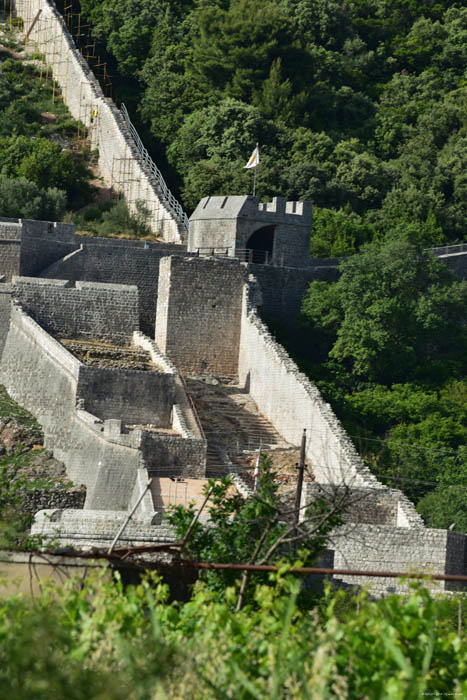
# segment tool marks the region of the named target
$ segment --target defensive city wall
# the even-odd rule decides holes
[[[262,251],[251,239],[258,230],[253,227],[241,238],[243,201],[232,202],[233,216],[221,228],[228,237],[235,226],[241,246],[230,254],[188,242],[189,251],[179,246],[90,239],[74,235],[72,228],[41,222],[0,221],[5,240],[15,241],[16,264],[8,252],[2,260],[0,243],[0,272],[6,280],[0,287],[0,379],[14,398],[34,413],[44,428],[46,446],[65,463],[69,478],[87,488],[84,511],[52,509],[37,514],[34,530],[77,545],[106,544],[115,534],[128,512],[143,492],[149,476],[197,479],[205,477],[207,444],[181,378],[181,373],[223,380],[234,379],[255,402],[260,412],[290,445],[299,445],[303,429],[307,430],[307,460],[317,480],[304,489],[303,506],[317,497],[316,489],[345,489],[351,496],[345,526],[333,536],[331,544],[334,566],[381,570],[431,570],[441,573],[463,573],[465,568],[465,535],[426,528],[413,506],[401,492],[383,487],[366,467],[333,412],[314,385],[303,375],[271,334],[259,314],[282,315],[288,303],[285,289],[276,307],[269,291],[278,280],[291,279],[295,269],[306,279],[319,279],[323,269],[333,269],[333,261],[307,261],[308,267],[295,268],[284,244],[275,248],[274,211],[284,228],[280,235],[286,240],[288,223],[294,227],[294,248],[306,247],[309,229],[282,215],[302,217],[305,209],[275,201],[262,208],[247,200],[250,216],[267,211],[267,223],[258,215],[261,232],[259,246],[269,245],[267,262],[241,262],[240,250],[245,249],[249,258]],[[66,346],[67,337],[147,350],[155,367],[153,371],[92,367],[75,357]],[[123,541],[140,542],[165,541],[171,534],[161,522],[150,492],[145,495]],[[392,579],[382,579],[371,587],[381,595],[395,585]],[[197,237],[209,239],[198,222]]]
[[[123,194],[131,211],[135,209],[138,201],[143,201],[150,212],[149,224],[154,233],[169,242],[182,242],[187,232],[187,219],[181,207],[167,188],[161,174],[142,145],[125,112],[121,113],[110,99],[105,97],[99,83],[76,47],[61,16],[52,0],[11,0],[17,16],[23,20],[26,45],[31,51],[42,54],[47,65],[62,91],[63,98],[73,117],[87,127],[89,141],[92,149],[97,149],[99,156],[98,165],[101,176],[114,190]]]
[[[21,308],[17,301],[10,305],[10,321],[0,329],[5,340],[2,358],[1,379],[13,397],[33,413],[44,429],[46,447],[65,463],[68,475],[75,482],[87,487],[86,509],[126,510],[130,505],[137,482],[137,471],[143,469],[150,476],[160,474],[178,476],[200,476],[204,473],[206,446],[196,427],[187,402],[176,405],[177,377],[175,368],[161,356],[152,342],[137,331],[126,337],[126,343],[152,350],[152,360],[159,366],[159,371],[118,370],[84,365]],[[111,313],[103,313],[101,335],[95,334],[93,339],[120,340],[122,335],[113,335]],[[50,325],[50,320],[39,296],[39,303],[33,313],[46,325]],[[17,289],[5,290],[0,299],[4,310],[9,303],[8,296],[21,295],[22,284]],[[89,309],[85,298],[81,297],[81,313],[85,320]],[[44,291],[43,280],[36,285],[40,293]],[[101,303],[106,304],[106,284]],[[168,428],[169,431],[155,432],[154,428]],[[99,285],[95,284],[94,293],[99,294]],[[30,293],[35,281],[29,280]],[[50,291],[56,289],[55,284],[49,284]],[[109,303],[107,312],[113,309]]]

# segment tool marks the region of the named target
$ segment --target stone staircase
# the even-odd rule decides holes
[[[246,461],[251,454],[262,448],[269,450],[280,447],[285,448],[290,447],[281,437],[270,422],[260,413],[256,404],[249,394],[241,387],[226,378],[220,381],[212,378],[186,377],[187,390],[194,403],[208,443],[206,477],[219,478],[229,472],[228,461],[232,462],[240,473],[246,465]]]

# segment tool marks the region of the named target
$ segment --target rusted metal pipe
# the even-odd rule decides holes
[[[389,578],[402,577],[413,579],[422,579],[426,578],[431,580],[467,582],[467,576],[461,575],[437,574],[430,574],[406,572],[372,571],[337,569],[314,567],[302,567],[298,568],[291,568],[287,573],[301,574],[342,575]],[[235,564],[196,562],[182,560],[179,562],[185,566],[202,569],[216,569],[265,572],[277,572],[284,568],[271,565]]]

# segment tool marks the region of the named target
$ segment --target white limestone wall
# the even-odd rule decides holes
[[[317,482],[324,484],[343,484],[353,487],[368,487],[374,489],[386,489],[365,465],[329,404],[324,401],[319,391],[297,367],[283,348],[275,340],[257,314],[253,299],[255,287],[246,285],[242,314],[238,373],[240,382],[245,385],[261,411],[273,424],[282,436],[292,444],[299,446],[304,428],[307,432],[307,444],[306,455]],[[398,506],[398,523],[406,527],[421,526],[422,520],[409,500],[401,494]]]
[[[49,538],[63,546],[74,546],[81,550],[85,550],[94,547],[109,547],[119,529],[129,515],[126,511],[94,510],[83,511],[70,509],[62,510],[49,509],[40,511],[36,514],[31,533]],[[160,515],[150,512],[131,519],[120,537],[116,547],[130,547],[175,541],[175,534],[170,526],[160,523]]]
[[[436,529],[421,528],[411,529],[385,525],[360,524],[351,526],[344,526],[331,537],[331,544],[334,554],[334,568],[366,571],[464,575],[464,551],[467,538],[465,534]],[[409,590],[409,583],[393,577],[374,577],[336,575],[338,579],[350,585],[365,586],[373,596],[385,596],[394,592],[402,593]],[[455,582],[446,582],[426,581],[424,585],[435,592],[457,589],[460,585]]]
[[[149,352],[153,362],[161,367],[166,374],[174,374],[176,379],[175,382],[175,399],[176,403],[173,405],[172,420],[172,428],[185,439],[205,440],[202,434],[192,408],[189,402],[179,373],[174,364],[159,349],[156,343],[139,331],[133,332],[133,343],[136,347],[140,347]]]
[[[24,20],[24,33],[28,31],[39,10],[41,11],[28,38],[27,46],[29,50],[43,54],[51,72],[62,90],[63,98],[74,118],[88,126],[91,148],[99,150],[99,170],[106,183],[124,195],[130,209],[134,211],[136,200],[143,200],[151,213],[150,222],[151,230],[168,242],[181,243],[184,230],[179,219],[168,204],[136,149],[134,142],[120,113],[110,98],[105,98],[98,82],[74,44],[73,40],[52,0],[13,0],[15,11]]]
[[[307,429],[307,457],[318,482],[362,486],[382,487],[362,461],[329,405],[324,401],[317,388],[302,374],[283,348],[274,340],[267,328],[245,298],[242,320],[239,359],[239,380],[246,385],[262,413],[269,419],[284,438],[293,445],[300,445],[303,429]]]

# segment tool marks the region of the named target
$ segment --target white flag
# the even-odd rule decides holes
[[[244,169],[247,169],[254,168],[258,165],[260,161],[259,156],[259,147],[257,144],[247,163],[244,167]]]
[[[256,460],[254,472],[254,477],[258,477],[259,475],[259,471],[260,459],[261,453],[259,452]]]

